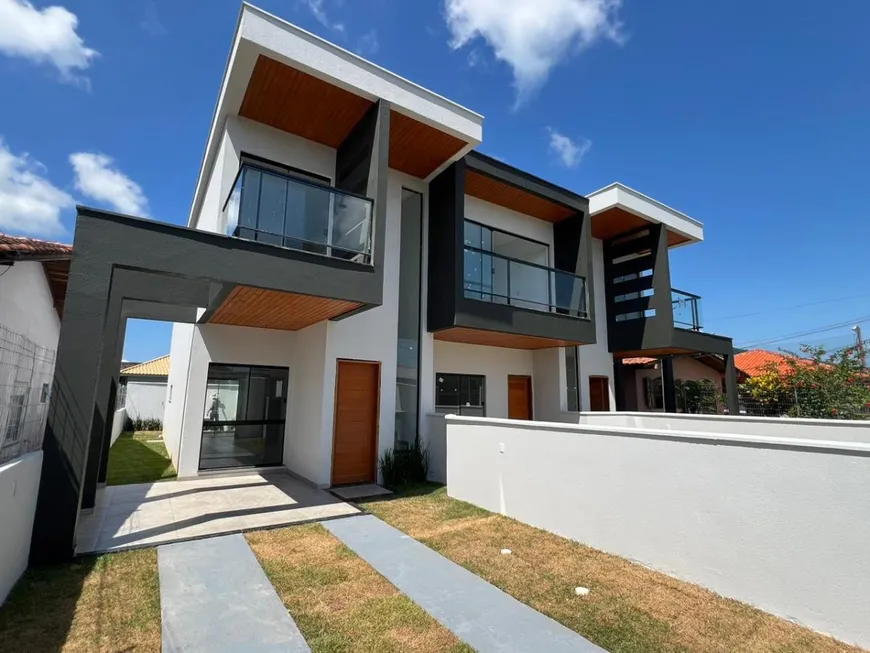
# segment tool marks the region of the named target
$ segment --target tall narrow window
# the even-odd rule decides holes
[[[580,412],[580,408],[579,359],[577,347],[565,347],[565,358],[567,386],[567,405],[568,411]]]
[[[420,310],[423,195],[403,188],[400,233],[400,258],[398,314],[398,334],[395,445],[398,450],[412,447],[416,441],[418,433],[419,392],[418,388],[420,344]]]

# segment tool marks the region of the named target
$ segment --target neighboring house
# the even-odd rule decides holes
[[[131,419],[157,419],[162,421],[164,416],[170,362],[168,354],[159,358],[142,363],[124,366],[120,372],[120,382],[118,408],[125,407],[127,416]]]
[[[665,408],[675,410],[673,355],[716,354],[722,357],[729,402],[737,400],[731,339],[701,332],[697,297],[671,289],[669,249],[703,240],[701,223],[619,183],[584,196],[474,151],[483,139],[483,117],[307,32],[247,4],[242,8],[205,149],[186,228],[80,207],[76,227],[77,264],[67,296],[68,314],[61,336],[57,382],[83,421],[52,419],[46,436],[60,455],[47,459],[48,475],[62,480],[39,492],[62,492],[64,507],[93,508],[111,437],[99,416],[110,412],[126,317],[174,321],[163,435],[180,477],[231,467],[279,465],[321,487],[378,480],[377,459],[387,450],[428,442],[439,412],[554,421],[572,419],[570,411],[625,409],[624,358],[661,357]],[[37,520],[32,554],[37,561],[66,558],[75,535],[76,512],[72,509]]]
[[[628,386],[626,390],[626,410],[645,412],[664,412],[664,387],[661,361],[655,358],[637,357],[622,360],[625,376]],[[721,357],[713,355],[678,356],[673,359],[674,376],[676,381],[709,381],[717,394],[725,394],[724,363]],[[719,411],[725,410],[722,402],[717,402]]]
[[[64,301],[72,249],[70,245],[0,234],[0,463],[18,456],[22,453],[39,448],[45,427]]]
[[[765,350],[757,349],[739,353],[735,357],[735,363],[737,367],[741,383],[746,379],[764,374],[773,369],[783,372],[788,370],[789,368],[786,362],[786,356],[782,353]]]

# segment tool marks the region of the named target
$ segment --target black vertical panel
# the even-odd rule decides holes
[[[465,181],[465,165],[463,160],[450,166],[429,183],[428,303],[427,327],[430,332],[454,326],[457,299],[462,291],[463,267],[463,232]]]
[[[650,230],[655,239],[653,247],[654,264],[653,271],[653,296],[649,305],[656,310],[656,327],[658,331],[670,333],[674,329],[673,314],[673,307],[671,299],[671,282],[669,268],[669,255],[667,235],[667,229],[661,224],[651,226]]]
[[[379,106],[377,102],[364,115],[338,148],[336,154],[335,187],[344,190],[361,195],[368,195],[368,185],[378,123]]]
[[[724,356],[725,366],[726,402],[727,407],[730,415],[739,415],[739,403],[737,385],[737,379],[735,361],[735,357],[732,349],[732,353]]]
[[[673,363],[673,358],[669,356],[661,358],[663,385],[663,390],[664,412],[669,413],[677,413],[676,391],[674,370]]]

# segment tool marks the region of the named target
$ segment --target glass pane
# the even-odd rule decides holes
[[[200,469],[216,469],[242,466],[277,465],[282,463],[286,410],[288,369],[210,364],[200,455]]]
[[[567,407],[568,411],[579,411],[580,409],[578,355],[577,347],[566,347],[565,352]]]
[[[575,316],[585,317],[587,315],[585,279],[569,273],[553,269],[554,305],[560,312]]]
[[[272,244],[282,245],[285,222],[285,213],[287,198],[287,188],[288,184],[286,179],[272,174],[262,173],[259,213],[257,227],[259,231],[257,240]]]
[[[459,376],[450,374],[436,374],[436,406],[460,406]]]
[[[421,194],[403,189],[400,240],[400,256],[398,314],[398,334],[395,444],[403,443],[409,447],[415,443],[418,435],[418,412],[419,408],[418,377],[420,339],[420,308],[423,199]]]
[[[243,170],[241,177],[242,181],[240,204],[238,220],[238,226],[253,229],[257,229],[257,218],[259,201],[261,174],[258,170],[247,168]]]
[[[510,305],[537,310],[548,310],[550,305],[549,278],[548,270],[530,266],[510,260],[509,265]]]
[[[361,254],[366,254],[369,249],[369,239],[371,231],[371,204],[356,197],[335,194],[333,198],[334,204],[334,219],[332,243],[333,247],[341,250],[332,254],[346,258],[352,258]],[[405,204],[403,200],[403,212]]]
[[[464,282],[465,296],[474,299],[486,299],[482,296],[483,284],[483,259],[484,255],[477,251],[469,249],[464,249]]]
[[[481,234],[481,226],[477,224],[468,221],[464,221],[464,245],[480,249],[485,249],[482,247]]]

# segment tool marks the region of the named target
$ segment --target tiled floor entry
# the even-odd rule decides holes
[[[155,483],[106,487],[98,491],[96,508],[93,513],[79,517],[76,554],[124,549],[259,528],[287,525],[304,521],[325,519],[359,513],[357,509],[326,492],[315,488],[289,475],[286,471],[278,470]]]

